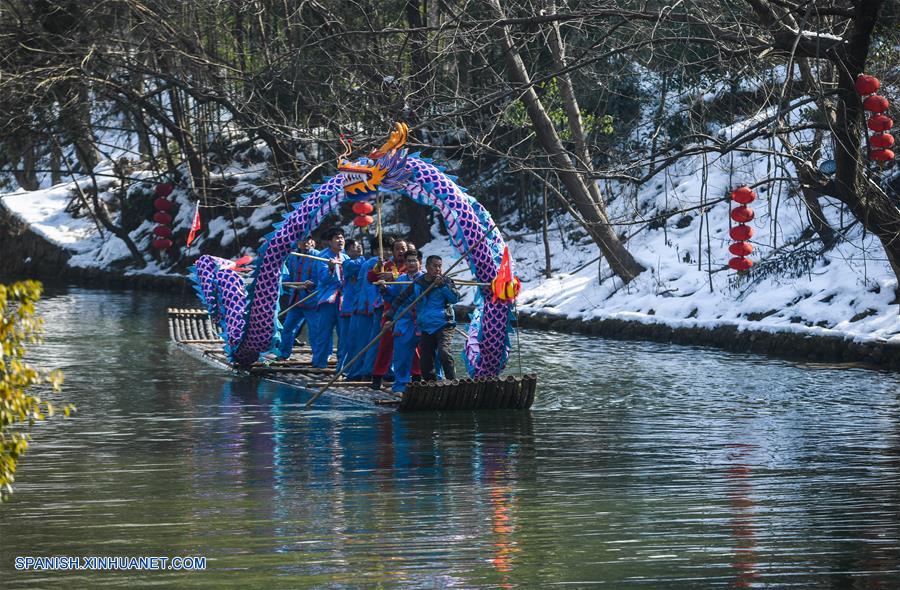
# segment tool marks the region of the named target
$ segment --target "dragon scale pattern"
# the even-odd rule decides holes
[[[245,291],[243,279],[233,268],[234,262],[212,256],[200,256],[193,269],[196,288],[214,323],[221,328],[227,354],[234,364],[248,365],[278,347],[280,326],[278,316],[283,264],[300,239],[306,237],[345,201],[356,201],[373,194],[347,196],[344,190],[344,175],[340,173],[319,185],[289,212],[260,248],[250,284]],[[496,276],[505,246],[504,240],[485,209],[438,167],[414,155],[407,156],[405,150],[385,161],[392,169],[379,189],[401,192],[415,201],[436,209],[442,216],[454,247],[462,254],[475,244],[468,256],[469,268],[479,282],[489,282]],[[471,376],[496,376],[502,371],[508,357],[510,323],[513,316],[510,302],[492,301],[489,287],[479,287],[464,349],[464,357]]]

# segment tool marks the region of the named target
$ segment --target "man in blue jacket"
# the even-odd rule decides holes
[[[366,259],[362,256],[362,244],[355,239],[346,240],[346,250],[349,257],[342,265],[341,298],[338,323],[338,371],[342,368],[346,362],[352,359],[360,349],[355,347],[357,340],[351,333],[351,325],[353,316],[360,292],[359,271]]]
[[[371,256],[363,261],[357,275],[359,290],[349,328],[350,336],[350,348],[353,352],[348,352],[348,361],[373,340],[380,333],[383,308],[383,302],[381,293],[378,287],[369,280],[369,272],[374,270],[379,261],[377,256],[378,250],[378,238],[373,236],[370,250]],[[348,381],[370,379],[379,347],[377,343],[370,347],[363,357],[351,366],[344,367]]]
[[[416,322],[420,335],[419,352],[423,381],[436,381],[435,356],[439,356],[445,379],[455,379],[455,370],[451,346],[455,325],[453,306],[460,298],[460,294],[452,279],[442,276],[442,260],[440,256],[432,255],[426,259],[425,272],[415,283],[414,294],[417,298],[433,283],[434,287],[416,304]]]
[[[425,274],[420,270],[420,263],[416,252],[409,252],[404,259],[406,273],[399,276],[396,283],[383,287],[383,293],[385,301],[390,304],[388,321],[395,322],[392,329],[393,341],[393,365],[395,380],[391,390],[396,393],[403,392],[410,381],[413,367],[413,361],[417,353],[418,336],[416,326],[416,309],[405,311],[415,299],[416,281]]]
[[[309,327],[308,332],[313,333],[311,312],[316,308],[315,295],[302,303],[291,308],[287,313],[283,322],[280,334],[280,345],[277,358],[284,359],[289,358],[297,335],[305,324]],[[291,255],[285,263],[285,274],[283,279],[289,281],[303,283],[299,288],[291,288],[286,303],[286,308],[291,306],[309,296],[315,287],[315,260]],[[298,247],[299,252],[311,255],[319,255],[315,247],[315,242],[311,237],[299,240]]]
[[[318,256],[329,259],[327,263],[322,261],[315,261],[316,269],[317,304],[312,325],[314,329],[310,335],[310,344],[312,348],[312,366],[319,368],[325,368],[334,348],[333,333],[338,324],[339,311],[342,290],[343,262],[350,259],[343,251],[345,242],[342,228],[336,227],[330,229],[323,234],[323,239],[329,246],[319,252]]]

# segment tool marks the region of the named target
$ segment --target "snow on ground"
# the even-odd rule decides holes
[[[553,277],[543,278],[545,259],[541,231],[505,231],[523,288],[517,305],[521,311],[546,313],[571,318],[613,318],[681,327],[713,327],[727,324],[743,329],[836,335],[861,341],[886,340],[900,342],[900,308],[891,302],[896,282],[879,243],[832,200],[821,200],[827,218],[844,239],[825,255],[813,254],[820,242],[799,239],[809,225],[807,209],[786,184],[777,182],[757,187],[759,199],[751,205],[757,214],[752,223],[755,267],[747,278],[727,269],[730,202],[722,198],[741,183],[754,184],[776,174],[764,156],[731,154],[718,158],[709,156],[705,166],[700,156],[661,173],[638,190],[620,184],[602,184],[617,231],[629,236],[627,247],[647,270],[627,286],[611,273],[608,262],[597,263],[598,250],[588,238],[572,243],[578,225],[563,215],[548,228]],[[44,237],[72,252],[72,267],[104,267],[127,262],[129,254],[123,242],[108,232],[101,234],[88,218],[75,218],[65,211],[74,194],[72,182],[37,190],[0,195],[0,203]],[[250,226],[258,229],[281,219],[282,195],[272,194],[260,205],[254,181],[262,175],[260,168],[232,165],[219,171],[246,188],[238,198],[258,203],[249,218],[205,220],[200,239],[229,243]],[[431,230],[435,240],[421,248],[425,254],[441,254],[446,269],[459,257],[436,223]],[[189,227],[195,206],[181,190],[172,195],[181,205],[173,226]],[[148,220],[130,234],[141,251],[148,252],[153,223]],[[148,266],[140,274],[172,274],[147,256]],[[655,223],[650,222],[666,211],[683,210]],[[394,197],[386,201],[386,218],[392,218]],[[467,287],[464,303],[471,303],[475,290]],[[385,229],[402,233],[402,224]]]

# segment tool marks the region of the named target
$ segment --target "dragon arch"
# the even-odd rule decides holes
[[[350,149],[339,158],[337,174],[318,185],[288,212],[259,249],[251,281],[247,285],[232,261],[208,255],[199,257],[192,269],[197,291],[215,325],[220,327],[229,361],[241,367],[257,362],[263,354],[277,349],[280,340],[279,297],[282,291],[282,265],[299,240],[306,237],[343,203],[370,199],[380,191],[395,192],[437,210],[442,216],[452,244],[460,254],[468,253],[466,262],[478,282],[491,283],[498,275],[506,244],[486,209],[437,166],[403,148],[407,137],[407,125],[397,123],[387,142],[380,148],[354,162],[345,159]],[[513,318],[512,299],[492,296],[490,287],[478,287],[463,353],[469,374],[474,377],[497,376],[505,366],[509,352],[509,334]]]

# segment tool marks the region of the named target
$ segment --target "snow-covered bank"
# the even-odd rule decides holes
[[[524,285],[517,308],[529,322],[614,336],[623,332],[628,336],[710,344],[756,351],[789,353],[805,342],[820,342],[831,351],[826,358],[877,361],[900,344],[900,306],[893,302],[896,282],[879,242],[863,230],[836,201],[821,199],[825,216],[840,237],[838,244],[827,251],[809,230],[808,214],[793,186],[777,180],[757,187],[760,198],[755,203],[753,270],[743,277],[726,268],[730,204],[725,197],[735,185],[759,183],[769,175],[765,156],[729,154],[725,157],[687,160],[637,189],[612,183],[602,185],[616,229],[627,238],[627,247],[648,270],[626,286],[610,272],[608,264],[596,262],[598,249],[569,217],[561,215],[552,220],[548,235],[553,276],[544,278],[545,259],[542,235],[513,216],[499,218]],[[168,258],[156,259],[149,255],[151,221],[140,222],[130,235],[145,256],[146,267],[137,269],[122,241],[108,232],[102,232],[87,218],[73,213],[73,183],[0,196],[0,210],[62,253],[56,264],[65,267],[67,278],[117,277],[117,282],[185,288],[185,275]],[[253,182],[265,172],[241,164],[223,168],[237,206],[246,208],[243,215],[208,217],[196,246],[176,253],[189,263],[202,251],[242,243],[241,253],[254,254],[258,239],[286,206],[280,193],[267,193]],[[425,254],[439,253],[448,261],[458,258],[435,222],[432,242],[420,246]],[[194,207],[184,192],[176,191],[173,198],[180,204],[172,227],[185,234]],[[114,205],[112,185],[101,188],[101,198]],[[401,220],[388,229],[402,234],[405,230]],[[22,255],[6,247],[5,256]]]

